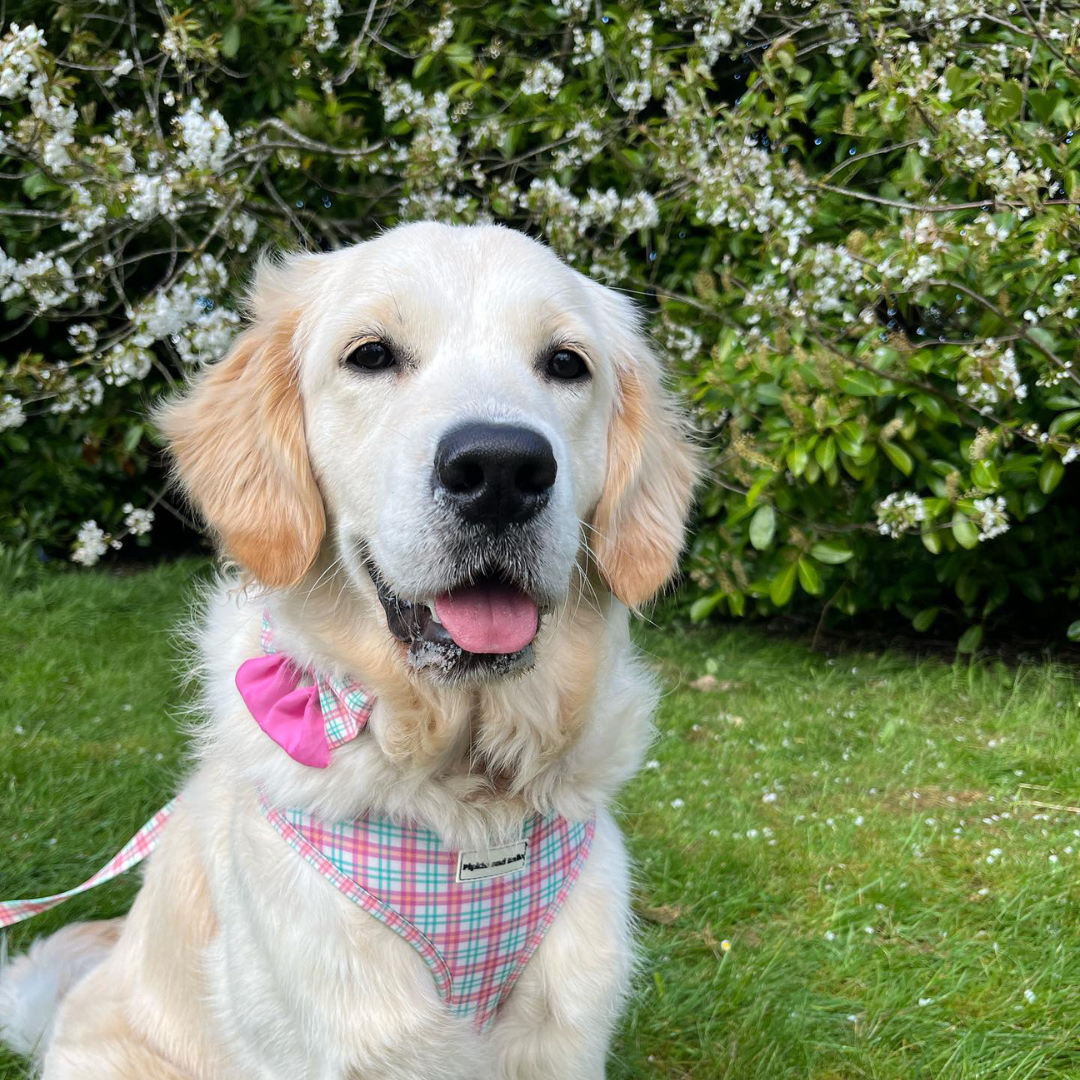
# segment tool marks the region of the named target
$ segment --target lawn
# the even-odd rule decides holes
[[[685,630],[643,627],[638,637],[665,688],[651,760],[621,799],[621,816],[637,866],[642,955],[635,996],[612,1056],[611,1078],[730,1080],[1079,1077],[1080,1071],[1080,922],[1076,900],[1080,836],[1076,674],[1047,664],[958,666],[896,654],[848,653],[827,658],[752,628]],[[173,632],[203,564],[188,562],[128,576],[72,573],[3,597],[0,700],[0,897],[33,896],[70,886],[104,861],[170,794],[185,770],[184,739],[171,710],[182,694]],[[12,949],[72,918],[122,912],[135,885],[132,880],[107,886],[9,932]],[[0,1080],[25,1077],[21,1064],[0,1054]]]

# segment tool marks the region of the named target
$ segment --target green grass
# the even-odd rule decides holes
[[[623,824],[637,865],[642,958],[633,1002],[613,1053],[610,1077],[710,1080],[988,1078],[1080,1077],[1080,929],[1076,899],[1080,837],[1078,741],[1080,688],[1074,673],[1049,666],[954,666],[895,654],[846,654],[829,660],[753,629],[683,631],[645,628],[639,638],[666,687],[650,763],[621,799]],[[117,848],[170,794],[184,770],[184,742],[170,708],[180,693],[179,660],[169,631],[183,611],[201,563],[182,563],[127,577],[69,574],[6,597],[0,644],[4,670],[0,691],[0,897],[36,895],[78,882]],[[9,933],[12,948],[73,918],[122,912],[135,880],[106,886]],[[25,1076],[21,1064],[0,1057],[0,1080]],[[692,681],[712,672],[713,689],[694,689]]]

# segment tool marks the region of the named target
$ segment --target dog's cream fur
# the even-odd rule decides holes
[[[542,246],[506,229],[418,225],[333,254],[298,256],[262,270],[254,290],[251,329],[160,416],[183,483],[239,572],[223,577],[207,598],[194,639],[203,694],[197,764],[127,918],[68,928],[13,962],[0,977],[0,1034],[24,1052],[36,1045],[46,1080],[593,1080],[600,1077],[631,967],[627,856],[607,804],[638,764],[649,737],[655,691],[632,653],[627,613],[658,591],[675,567],[696,466],[629,303],[564,266]],[[332,888],[275,835],[256,805],[256,783],[275,802],[341,820],[369,810],[417,820],[457,847],[505,839],[528,812],[555,809],[570,818],[598,814],[595,844],[577,885],[489,1031],[481,1036],[439,1002],[430,973],[412,947]],[[371,554],[397,590],[419,596],[443,582],[438,531],[428,525],[432,447],[449,424],[474,418],[527,423],[550,438],[560,468],[533,573],[555,603],[536,640],[536,667],[514,678],[447,685],[411,668],[387,628],[359,550]],[[273,612],[277,645],[299,662],[358,677],[378,698],[368,729],[323,771],[296,764],[258,730],[233,686],[237,665],[258,653],[263,608]],[[375,328],[407,346],[411,366],[399,375],[366,379],[338,363],[350,340]],[[554,386],[537,376],[534,357],[554,338],[572,342],[590,361],[593,379],[581,386]]]

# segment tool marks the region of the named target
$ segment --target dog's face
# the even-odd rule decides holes
[[[369,576],[377,583],[390,630],[409,646],[410,662],[437,675],[506,673],[530,664],[539,622],[566,598],[581,544],[582,522],[599,500],[606,472],[606,441],[616,385],[602,316],[580,279],[542,247],[506,230],[427,228],[399,230],[337,256],[326,270],[325,307],[312,324],[300,372],[310,455],[329,513],[336,552],[355,583]]]
[[[575,273],[539,243],[502,228],[423,225],[395,229],[375,240],[328,255],[300,256],[261,272],[254,292],[254,324],[224,361],[205,372],[190,396],[166,408],[161,417],[183,480],[231,555],[271,587],[301,585],[323,547],[359,593],[378,596],[386,625],[412,668],[437,681],[495,678],[528,668],[536,659],[534,640],[544,619],[559,614],[591,554],[610,588],[626,603],[639,605],[661,586],[674,568],[694,474],[694,460],[661,390],[655,362],[637,331],[635,315],[624,298]]]

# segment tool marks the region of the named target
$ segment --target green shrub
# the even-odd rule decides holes
[[[84,520],[76,558],[91,562],[160,495],[160,469],[142,419],[146,403],[194,365],[219,356],[235,327],[234,298],[262,243],[334,247],[406,218],[499,219],[545,237],[579,269],[641,295],[716,454],[689,560],[692,615],[766,613],[798,603],[850,614],[895,609],[925,631],[941,612],[969,628],[963,646],[976,647],[983,622],[1032,603],[1047,617],[1066,616],[1080,591],[1072,550],[1077,523],[1074,434],[1080,415],[1077,333],[1080,211],[1080,26],[1077,5],[933,0],[717,3],[694,0],[596,6],[592,1],[423,5],[211,1],[189,8],[136,2],[132,21],[107,5],[11,3],[0,58],[2,128],[0,293],[10,330],[0,393],[0,543],[66,551]]]

